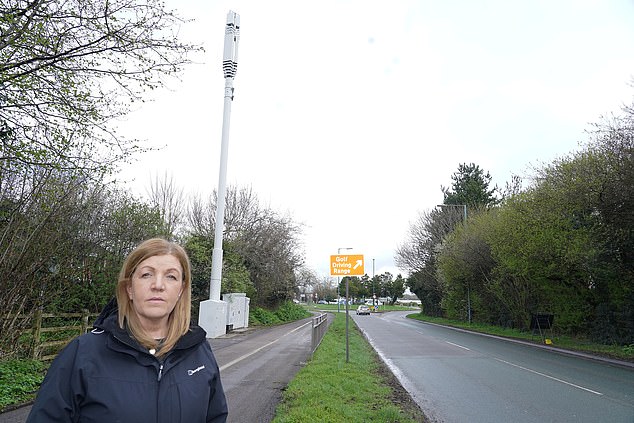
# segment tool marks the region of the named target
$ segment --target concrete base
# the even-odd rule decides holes
[[[227,304],[225,301],[215,300],[206,300],[199,303],[199,320],[198,325],[207,332],[207,338],[216,338],[226,334],[227,316]]]

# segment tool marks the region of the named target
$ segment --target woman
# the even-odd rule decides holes
[[[207,422],[225,422],[228,411],[217,364],[203,329],[190,323],[191,311],[191,271],[189,259],[183,248],[176,244],[162,239],[150,239],[139,245],[126,259],[119,275],[115,300],[108,304],[96,321],[92,332],[74,339],[54,360],[41,386],[27,422]]]

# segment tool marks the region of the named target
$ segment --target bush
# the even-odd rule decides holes
[[[46,366],[44,363],[36,360],[15,360],[0,361],[0,410],[12,404],[20,404],[34,399],[36,393],[44,377]]]
[[[272,312],[268,310],[258,307],[257,307],[250,310],[249,317],[249,323],[251,326],[266,325],[272,325],[281,323],[280,319]]]
[[[275,312],[275,315],[283,322],[288,322],[302,319],[310,316],[311,315],[305,308],[290,301],[287,301],[280,306]]]
[[[253,326],[264,325],[274,325],[302,319],[310,316],[310,313],[301,306],[289,301],[279,306],[276,310],[268,310],[263,308],[257,307],[250,310],[249,320],[249,324]]]

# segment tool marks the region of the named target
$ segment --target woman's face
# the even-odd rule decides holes
[[[166,336],[168,318],[180,297],[183,287],[183,271],[179,261],[175,256],[167,254],[150,257],[139,263],[132,277],[127,289],[129,297],[132,301],[132,308],[137,314],[142,326],[150,336],[161,337]]]

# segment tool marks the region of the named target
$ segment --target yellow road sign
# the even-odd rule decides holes
[[[365,274],[364,267],[364,259],[363,255],[330,255],[330,276],[362,276]]]

